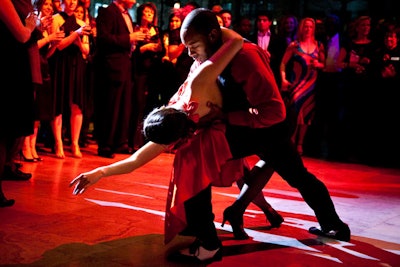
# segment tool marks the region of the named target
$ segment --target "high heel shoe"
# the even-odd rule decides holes
[[[34,160],[38,162],[43,161],[43,157],[42,159],[37,153],[36,150],[32,150],[31,148],[33,159],[34,157]]]
[[[232,206],[226,208],[223,213],[223,220],[221,226],[222,228],[227,220],[230,223],[234,237],[234,239],[239,240],[244,240],[249,238],[249,237],[243,228],[243,219],[242,215],[236,212]]]
[[[272,228],[279,228],[282,223],[284,222],[284,218],[275,210],[271,207],[266,211],[264,211],[265,216],[266,216],[268,221],[269,221],[271,229]]]
[[[38,161],[34,158],[29,158],[25,157],[25,156],[22,151],[20,151],[20,155],[21,161],[30,162],[35,162]]]

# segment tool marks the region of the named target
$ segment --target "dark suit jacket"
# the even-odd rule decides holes
[[[124,81],[129,78],[131,78],[131,45],[129,37],[129,30],[119,8],[113,3],[106,8],[99,10],[99,13],[96,19],[97,35],[96,52],[95,57],[96,63],[109,78],[115,81]]]
[[[116,4],[112,3],[106,8],[100,10],[96,20],[97,33],[96,50],[94,57],[95,79],[95,110],[96,132],[99,149],[115,149],[123,145],[127,144],[132,106],[132,98],[133,80],[131,50],[131,46],[128,27],[120,10]]]

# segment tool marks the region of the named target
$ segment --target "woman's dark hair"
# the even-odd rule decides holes
[[[153,26],[157,26],[158,24],[157,12],[157,8],[155,4],[152,2],[146,2],[140,5],[139,6],[136,11],[136,16],[137,24],[141,25],[141,22],[143,14],[144,9],[147,7],[153,10],[154,13],[153,22],[152,21]]]
[[[42,7],[44,4],[45,0],[34,0],[33,3],[34,8],[39,11],[41,11]]]
[[[169,107],[160,107],[162,108],[157,108],[148,114],[144,121],[143,126],[143,133],[146,139],[155,143],[167,145],[174,143],[180,139],[188,137],[194,132],[195,128],[195,124],[188,116],[186,112]]]

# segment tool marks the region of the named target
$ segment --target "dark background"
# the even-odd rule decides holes
[[[383,19],[394,19],[398,20],[400,16],[400,12],[395,4],[395,0],[302,0],[272,0],[268,1],[256,0],[215,1],[200,0],[195,2],[202,7],[210,8],[215,4],[220,4],[223,8],[231,11],[233,15],[233,21],[243,15],[254,18],[258,10],[268,10],[274,17],[277,21],[281,16],[289,13],[295,15],[299,18],[310,16],[316,18],[323,18],[332,13],[338,15],[344,24],[349,22],[358,16],[363,15],[370,15],[375,23]],[[182,6],[191,1],[181,1],[160,0],[156,1],[150,1],[157,4],[158,11],[162,16],[159,15],[159,26],[164,29],[167,26],[166,23],[168,16],[174,3],[178,3]],[[98,6],[111,4],[112,0],[92,0],[91,7],[92,14],[96,17]],[[138,0],[137,3],[130,12],[134,20],[136,20],[136,7],[147,1]]]

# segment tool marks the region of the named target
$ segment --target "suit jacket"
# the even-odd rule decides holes
[[[111,80],[124,81],[129,78],[131,80],[131,71],[132,61],[130,57],[131,55],[131,45],[129,35],[130,33],[119,7],[112,3],[106,8],[100,10],[96,20],[97,34],[95,60],[98,67],[102,68],[102,72],[108,76]]]
[[[132,106],[133,75],[132,70],[131,45],[129,36],[130,32],[120,9],[114,2],[106,8],[100,10],[96,20],[97,34],[96,51],[94,56],[95,80],[96,85],[95,90],[96,133],[98,141],[99,151],[103,149],[115,149],[128,143],[129,131]]]

